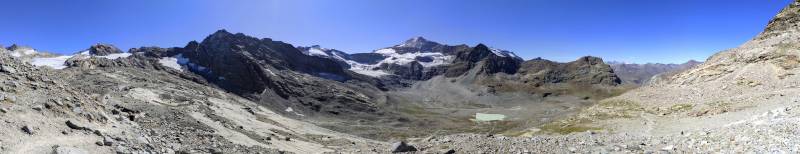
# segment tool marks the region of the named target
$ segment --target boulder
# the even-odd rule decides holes
[[[409,152],[413,151],[417,151],[417,149],[413,146],[407,144],[407,143],[400,141],[402,142],[397,142],[393,144],[392,143],[391,150],[392,148],[392,153]]]
[[[92,46],[87,50],[89,50],[89,54],[94,55],[100,56],[104,56],[117,53],[122,53],[122,51],[116,47],[112,45],[108,44],[97,44]]]
[[[10,66],[6,65],[2,65],[1,67],[0,65],[0,71],[5,72],[11,74],[13,74],[17,72],[16,69]]]

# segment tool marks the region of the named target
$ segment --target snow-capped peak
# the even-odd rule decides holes
[[[310,56],[314,56],[326,58],[332,58],[342,60],[347,59],[347,54],[343,52],[334,49],[324,48],[318,45],[313,45],[309,47],[297,47],[302,53]]]
[[[494,48],[490,48],[490,49],[495,55],[503,57],[508,57],[521,58],[519,57],[515,54],[515,53],[505,50]]]
[[[328,50],[320,47],[321,46],[315,45],[308,49],[306,54],[308,55],[315,56],[331,56],[323,50]]]
[[[25,46],[21,46],[15,44],[8,48],[7,47],[8,52],[14,57],[21,57],[25,56],[34,55],[38,53],[36,50],[30,47]]]
[[[418,48],[422,49],[423,48],[428,48],[437,45],[439,45],[439,43],[431,41],[428,40],[420,36],[416,37],[414,37],[405,41],[403,44],[397,45],[394,47],[403,47]]]

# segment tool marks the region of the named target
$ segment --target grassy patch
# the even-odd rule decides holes
[[[683,112],[691,110],[694,106],[695,105],[689,104],[674,104],[676,105],[672,105],[669,109],[673,112]]]
[[[544,132],[548,132],[562,134],[568,134],[576,132],[584,132],[590,130],[601,130],[600,128],[584,126],[581,126],[581,124],[558,123],[557,123],[551,123],[543,125],[539,128]]]

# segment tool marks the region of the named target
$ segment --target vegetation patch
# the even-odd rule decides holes
[[[585,126],[580,126],[583,124],[579,123],[577,124],[563,123],[551,123],[540,126],[540,128],[542,132],[546,132],[562,134],[568,134],[576,132],[585,132],[591,130],[601,130],[600,128]]]
[[[672,105],[669,109],[673,112],[683,112],[691,110],[694,106],[695,105],[689,104],[674,104],[676,105]]]

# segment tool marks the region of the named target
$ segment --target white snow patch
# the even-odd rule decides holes
[[[158,62],[162,65],[168,67],[178,70],[184,70],[182,66],[179,64],[178,63],[178,59],[174,57],[161,57]]]
[[[430,67],[444,64],[453,58],[451,56],[447,56],[441,53],[431,52],[417,52],[398,54],[394,49],[386,48],[375,51],[377,53],[378,53],[388,57],[375,65],[378,66],[383,63],[390,64],[397,64],[402,65],[417,61],[417,56],[418,57],[427,57],[433,60],[429,62],[418,61],[424,67]]]
[[[111,54],[104,56],[94,56],[97,57],[105,58],[113,60],[115,59],[122,58],[124,58],[128,57],[133,54],[130,53],[113,53],[115,54]]]
[[[264,69],[273,76],[278,76],[276,74],[269,69]]]
[[[31,59],[30,63],[35,66],[43,66],[50,67],[54,69],[61,69],[66,68],[65,62],[69,59],[75,56],[82,55],[88,55],[92,57],[97,57],[111,59],[111,60],[128,57],[133,54],[129,53],[120,53],[110,54],[105,56],[101,56],[89,55],[89,51],[84,51],[77,54],[64,56],[52,57],[35,57]],[[28,54],[33,54],[37,53],[33,50],[27,51],[20,52],[16,52],[12,53],[12,56],[23,56],[20,54],[30,55]]]
[[[32,55],[37,53],[38,52],[33,49],[16,49],[18,50],[10,51],[11,56],[16,57],[20,57],[28,55]]]
[[[59,56],[59,57],[39,58],[33,58],[31,62],[32,65],[37,66],[43,66],[50,67],[54,69],[62,69],[67,67],[65,64],[66,60],[72,57],[73,56]]]
[[[493,48],[490,48],[493,53],[498,56],[505,57],[519,57],[516,55],[512,52],[505,50]]]
[[[31,49],[26,49],[22,50],[22,53],[26,55],[29,55],[37,53],[35,50]]]
[[[383,48],[385,49],[381,49],[374,51],[374,53],[385,54],[383,55],[390,54],[396,54],[396,51],[394,49],[388,48]]]
[[[352,66],[350,70],[357,73],[374,77],[378,77],[386,75],[390,75],[390,74],[380,70],[371,70],[357,69],[353,69]]]
[[[322,50],[318,48],[310,48],[308,51],[308,55],[312,55],[312,56],[316,55],[323,56],[330,56],[327,54]]]
[[[287,107],[289,108],[285,109],[286,112],[293,113],[299,116],[303,116],[305,115],[295,112],[291,107]]]
[[[341,59],[351,66],[350,70],[360,74],[376,77],[387,75],[391,75],[390,74],[381,70],[373,70],[383,64],[390,64],[405,65],[415,61],[419,63],[424,67],[431,67],[445,64],[452,60],[453,56],[448,56],[441,53],[429,52],[415,52],[399,54],[393,49],[389,48],[385,48],[374,51],[376,53],[386,56],[386,58],[375,64],[364,64],[353,61]],[[427,62],[418,61],[417,58],[420,57],[424,57],[432,60]]]

